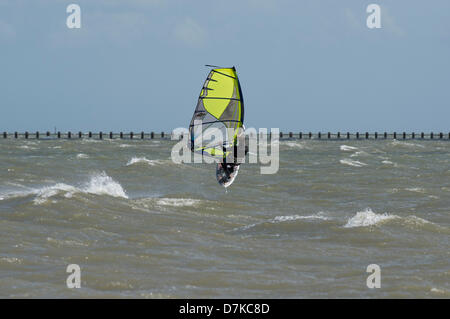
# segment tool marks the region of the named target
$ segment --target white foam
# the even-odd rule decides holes
[[[25,145],[21,145],[23,146],[18,146],[18,148],[22,149],[31,150],[35,150],[38,148],[34,147],[32,147]]]
[[[242,227],[236,228],[233,230],[247,230],[254,227],[262,224],[267,223],[275,224],[285,222],[290,222],[298,220],[330,220],[330,218],[325,216],[324,217],[322,212],[319,212],[319,213],[311,215],[293,215],[277,216],[272,219],[259,222],[247,225]]]
[[[277,216],[271,221],[274,222],[280,222],[293,221],[303,219],[310,219],[315,220],[313,219],[323,220],[327,220],[331,219],[327,217],[319,213],[320,214],[309,215],[305,216],[301,215],[295,215],[281,216]]]
[[[120,184],[115,181],[104,172],[92,175],[89,181],[82,186],[78,187],[62,183],[58,183],[54,185],[33,189],[28,189],[24,191],[17,192],[13,192],[6,194],[2,194],[1,199],[3,200],[8,198],[21,197],[32,195],[37,196],[33,199],[34,205],[40,205],[46,203],[50,198],[63,193],[65,198],[72,198],[75,193],[83,193],[101,195],[106,195],[116,197],[128,198],[128,197]]]
[[[358,148],[346,145],[341,145],[340,148],[341,151],[350,151],[357,150]]]
[[[358,151],[350,155],[350,157],[365,156],[370,155],[366,152],[362,151]]]
[[[88,155],[83,153],[78,153],[76,157],[80,159],[85,159],[90,157]]]
[[[292,148],[304,149],[307,147],[302,143],[300,143],[288,141],[284,141],[279,145],[284,145],[289,147]]]
[[[372,226],[390,220],[400,218],[399,216],[395,215],[391,215],[386,213],[382,214],[377,214],[373,212],[370,208],[365,208],[367,209],[361,212],[357,212],[355,216],[351,217],[344,226],[345,228],[362,227]]]
[[[437,288],[436,287],[432,287],[430,290],[430,292],[436,293],[439,294],[446,294],[446,290]]]
[[[104,172],[101,173],[93,175],[87,185],[83,189],[83,191],[88,193],[100,195],[107,195],[115,197],[129,198],[120,184],[114,180]]]
[[[70,197],[73,193],[80,191],[76,187],[62,183],[59,183],[52,186],[44,187],[40,189],[35,190],[36,198],[32,201],[37,205],[39,205],[45,203],[48,199],[49,198],[54,196],[62,192],[66,192],[67,194],[71,193]]]
[[[126,165],[128,166],[139,163],[143,163],[147,164],[151,166],[153,166],[157,164],[159,164],[162,162],[159,160],[150,160],[144,157],[133,157],[131,160],[130,159]]]
[[[200,200],[185,198],[187,199],[181,198],[161,198],[156,201],[157,205],[168,206],[178,207],[187,206],[194,206],[199,204]]]
[[[403,141],[393,140],[390,145],[397,146],[414,147],[425,148],[425,146],[420,144],[404,142]]]
[[[342,164],[351,166],[356,167],[361,167],[366,166],[368,165],[364,163],[359,161],[348,159],[344,159],[340,160],[341,165]]]
[[[411,192],[424,193],[425,193],[425,189],[424,188],[416,187],[414,188],[406,188],[404,189]]]

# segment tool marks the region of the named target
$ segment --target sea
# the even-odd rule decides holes
[[[173,163],[170,150],[178,142],[167,139],[8,139],[0,139],[0,298],[450,298],[450,142],[446,140],[313,140],[283,139],[279,141],[279,171],[275,174],[261,174],[261,163],[243,163],[233,185],[226,189],[217,184],[214,164]],[[78,277],[79,288],[73,286]],[[75,264],[79,271],[72,271]]]

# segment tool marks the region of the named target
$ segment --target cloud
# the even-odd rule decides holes
[[[185,18],[184,21],[177,25],[175,27],[173,31],[173,35],[175,39],[189,46],[195,47],[199,46],[203,46],[206,41],[207,32],[195,21],[191,18]]]

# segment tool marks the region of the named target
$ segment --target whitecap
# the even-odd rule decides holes
[[[423,188],[417,187],[413,187],[415,188],[406,188],[404,189],[411,192],[424,193],[425,193],[425,189]]]
[[[420,144],[404,142],[403,141],[393,140],[390,145],[397,146],[414,147],[425,148],[425,146]]]
[[[126,165],[128,166],[139,163],[143,163],[147,164],[151,166],[153,166],[157,164],[161,164],[161,161],[159,160],[150,160],[144,157],[133,157],[131,160],[130,159]]]
[[[52,186],[43,187],[43,188],[35,190],[36,198],[32,201],[37,205],[39,205],[45,203],[48,199],[49,198],[54,196],[57,195],[62,192],[66,192],[67,194],[71,193],[80,192],[78,191],[80,190],[73,186],[62,183],[59,183]]]
[[[346,145],[341,145],[340,148],[341,151],[350,151],[357,150],[358,148]]]
[[[83,191],[89,193],[99,195],[107,195],[115,197],[129,198],[120,184],[114,180],[104,172],[100,172],[102,173],[92,175],[90,180],[87,185],[83,189]]]
[[[40,205],[46,203],[49,198],[64,193],[64,198],[72,198],[75,193],[82,193],[100,195],[106,195],[116,197],[129,198],[120,184],[114,180],[104,172],[100,173],[97,173],[91,176],[90,181],[80,187],[76,187],[68,184],[60,183],[50,186],[46,186],[41,188],[16,194],[14,196],[27,196],[31,194],[37,195],[33,201],[35,205]]]
[[[366,152],[362,151],[358,151],[350,155],[350,157],[365,156],[370,155]]]
[[[351,166],[356,167],[361,167],[366,166],[368,165],[364,163],[359,161],[348,159],[344,159],[340,160],[341,165],[342,164]]]
[[[184,198],[161,198],[156,201],[157,205],[168,206],[178,207],[187,206],[194,206],[198,205],[201,201],[196,199]]]
[[[303,149],[307,148],[306,147],[303,143],[292,142],[288,141],[284,141],[279,144],[282,145],[292,148]]]
[[[344,226],[345,228],[364,227],[376,225],[384,222],[390,220],[400,218],[400,216],[387,214],[388,213],[378,214],[374,213],[370,208],[365,208],[367,209],[361,212],[357,212],[355,216],[351,217]]]
[[[314,220],[314,219],[321,220],[328,220],[331,218],[326,217],[319,213],[320,214],[306,215],[307,216],[301,215],[295,215],[281,216],[277,216],[270,222],[282,222],[299,220],[303,219],[307,219]]]
[[[90,157],[88,155],[83,153],[78,153],[76,157],[79,159],[85,159]]]

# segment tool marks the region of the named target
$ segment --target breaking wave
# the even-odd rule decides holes
[[[114,180],[104,172],[103,173],[93,175],[87,185],[83,190],[83,192],[99,195],[107,195],[115,197],[129,198],[120,184]]]
[[[79,193],[101,195],[105,195],[115,197],[128,198],[127,194],[119,183],[115,181],[104,172],[92,174],[89,181],[83,185],[79,186],[79,187],[62,183],[58,183],[54,185],[41,187],[41,188],[28,189],[23,191],[15,191],[0,195],[0,200],[6,200],[11,198],[15,198],[31,196],[36,196],[33,200],[34,204],[39,205],[43,204],[53,197],[58,195],[62,195],[66,198],[71,198],[74,194]]]
[[[364,211],[358,212],[357,211],[356,215],[348,219],[347,223],[344,226],[344,228],[366,227],[373,226],[378,226],[388,222],[394,221],[398,221],[402,224],[406,226],[415,227],[419,227],[427,225],[429,226],[433,226],[433,229],[441,230],[445,230],[445,227],[438,225],[419,217],[412,215],[404,217],[392,214],[385,213],[379,214],[373,212],[370,208],[366,208]]]
[[[361,212],[357,212],[355,216],[351,217],[344,226],[346,228],[361,227],[365,227],[379,224],[389,220],[400,218],[399,216],[395,215],[390,215],[386,213],[381,214],[377,214],[373,212],[370,208],[365,208],[367,209]]]

